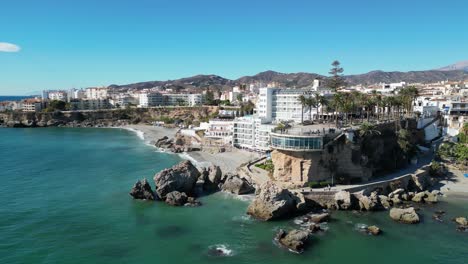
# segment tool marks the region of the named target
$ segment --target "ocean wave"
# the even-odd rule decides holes
[[[234,254],[233,250],[228,248],[228,245],[220,244],[216,244],[218,245],[213,245],[208,247],[208,255],[213,256],[219,257],[220,256],[233,256]]]

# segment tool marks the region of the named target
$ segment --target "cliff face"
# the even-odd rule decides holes
[[[194,107],[192,108],[182,107],[180,108],[145,108],[109,110],[70,112],[54,112],[50,113],[42,112],[0,112],[0,125],[11,127],[35,127],[58,126],[114,126],[128,124],[146,123],[161,120],[182,121],[189,120],[193,122],[205,119],[214,114],[218,109],[215,107]]]
[[[355,182],[365,182],[374,177],[390,171],[404,167],[408,164],[408,159],[403,155],[399,145],[394,123],[384,124],[378,127],[382,134],[362,138],[356,133],[352,142],[348,140],[344,134],[336,138],[325,145],[323,150],[318,152],[295,152],[278,150],[274,150],[271,155],[274,166],[273,178],[279,181],[289,183],[296,186],[303,186],[308,182],[330,181],[333,177],[335,183],[347,184]],[[419,144],[423,142],[424,136],[424,131],[416,130],[416,122],[413,120],[401,122],[401,126],[409,131],[411,144]]]

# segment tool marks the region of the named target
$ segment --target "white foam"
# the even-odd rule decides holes
[[[233,250],[228,248],[228,245],[221,244],[217,244],[217,245],[210,246],[209,248],[211,251],[215,251],[215,252],[220,254],[217,255],[222,256],[232,256],[233,254]]]

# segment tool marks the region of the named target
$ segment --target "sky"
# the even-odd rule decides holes
[[[374,70],[401,71],[434,69],[468,59],[468,0],[397,0],[387,1],[365,0],[338,0],[330,1],[300,0],[114,0],[6,0],[0,2],[0,95],[23,95],[45,89],[65,89],[180,78],[201,74],[214,74],[233,79],[268,70],[283,72],[311,72],[327,74],[332,61],[336,59],[341,62],[346,74],[357,74]]]

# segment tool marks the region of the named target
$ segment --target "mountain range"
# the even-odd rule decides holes
[[[117,89],[141,89],[157,87],[171,88],[175,90],[205,88],[224,90],[236,85],[260,82],[268,83],[275,82],[284,87],[305,87],[311,85],[314,79],[326,80],[329,77],[318,74],[302,72],[296,73],[283,73],[272,71],[265,71],[252,76],[246,76],[233,80],[214,75],[198,75],[191,77],[173,80],[163,81],[151,81],[122,85],[111,85],[110,88]],[[393,71],[389,72],[381,71],[372,71],[364,74],[350,75],[343,76],[348,84],[352,85],[361,84],[366,85],[380,83],[391,83],[404,81],[410,83],[428,83],[448,80],[455,81],[468,80],[468,61],[464,61],[438,69],[422,71],[415,71],[403,72]]]

